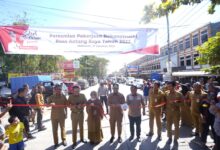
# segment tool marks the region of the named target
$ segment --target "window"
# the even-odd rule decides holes
[[[188,39],[185,39],[185,49],[190,48],[190,38],[186,38]]]
[[[201,33],[201,43],[203,43],[207,41],[208,39],[208,37],[207,30],[203,31]]]
[[[197,46],[198,44],[198,34],[197,34],[193,36],[193,46]]]
[[[177,52],[178,48],[177,49],[177,44],[175,44],[173,48],[173,51],[176,52]]]
[[[179,41],[179,49],[180,51],[183,50],[183,41]]]
[[[186,59],[186,66],[191,66],[191,56],[187,56]]]
[[[184,59],[184,57],[180,57],[180,66],[185,66]]]
[[[199,57],[199,54],[194,54],[194,66],[198,65],[198,61],[197,60],[196,61],[197,57]]]

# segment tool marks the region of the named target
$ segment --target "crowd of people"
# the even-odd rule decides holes
[[[205,86],[203,83],[197,82],[192,85],[188,84],[181,84],[175,81],[169,81],[162,83],[158,81],[144,81],[143,90],[143,94],[137,93],[137,87],[133,85],[130,88],[130,94],[125,96],[119,92],[119,84],[114,84],[108,83],[107,88],[102,82],[97,91],[92,91],[90,94],[90,98],[87,100],[85,95],[80,92],[80,86],[73,86],[73,93],[68,98],[62,94],[62,87],[58,84],[54,86],[54,94],[48,98],[47,105],[45,102],[43,93],[44,89],[42,85],[40,84],[32,88],[32,92],[30,94],[28,85],[24,85],[23,88],[20,88],[12,103],[8,104],[6,111],[1,114],[1,118],[8,110],[11,117],[7,120],[10,124],[6,126],[5,135],[9,136],[9,150],[17,150],[24,149],[23,132],[27,139],[32,139],[36,138],[30,133],[29,121],[35,122],[35,116],[37,113],[37,122],[36,129],[39,131],[47,130],[42,121],[45,106],[51,106],[51,119],[54,143],[54,147],[55,149],[59,147],[58,128],[60,126],[62,145],[67,146],[66,138],[65,121],[67,117],[68,107],[71,111],[72,129],[72,148],[74,149],[77,145],[77,132],[78,126],[80,133],[80,142],[87,143],[87,142],[84,138],[84,110],[86,108],[88,128],[88,137],[90,144],[95,145],[100,143],[103,139],[103,135],[101,122],[104,116],[109,115],[109,120],[111,137],[109,141],[111,144],[115,138],[115,129],[117,126],[117,141],[121,144],[123,140],[121,136],[122,132],[122,122],[124,115],[123,111],[128,110],[128,115],[130,127],[130,136],[128,140],[130,141],[134,139],[135,135],[134,131],[136,131],[136,139],[140,142],[142,114],[143,115],[147,114],[145,108],[148,107],[149,123],[149,132],[146,136],[152,136],[154,133],[154,120],[156,120],[157,132],[157,140],[161,141],[162,121],[166,122],[167,135],[168,139],[167,143],[178,145],[180,123],[189,125],[192,124],[196,131],[191,134],[200,138],[202,144],[205,146],[210,126],[212,131],[212,135],[215,145],[213,149],[220,150],[220,94],[218,90],[212,82],[212,78]],[[173,136],[172,129],[173,124],[174,126],[174,134]],[[3,141],[4,136],[2,136],[1,141]],[[3,143],[0,144],[3,148]],[[186,117],[188,113],[188,118]],[[136,125],[136,130],[134,129]]]

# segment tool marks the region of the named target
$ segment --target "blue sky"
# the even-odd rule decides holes
[[[68,26],[79,27],[83,26],[88,27],[135,27],[139,26],[143,27],[148,26],[158,27],[160,40],[159,43],[162,47],[166,42],[166,23],[165,18],[156,19],[147,25],[139,25],[140,20],[143,15],[143,11],[144,5],[154,2],[154,0],[137,0],[139,1],[131,0],[0,0],[0,25],[9,25],[13,23],[18,15],[22,16],[23,12],[27,12],[27,16],[29,20],[29,24],[32,26]],[[207,0],[198,5],[188,6],[181,6],[174,14],[170,15],[171,37],[171,41],[182,36],[187,33],[192,31],[210,22],[215,22],[220,21],[220,7],[218,6],[214,15],[209,15],[207,11],[209,3],[209,0]],[[105,56],[104,57],[110,60],[108,71],[111,72],[117,70],[122,67],[126,64],[135,59],[143,55],[137,55],[133,54],[131,55]],[[67,59],[78,57],[80,56],[68,56]]]

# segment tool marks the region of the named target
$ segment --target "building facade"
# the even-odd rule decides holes
[[[208,38],[216,35],[217,34],[215,33],[220,31],[220,22],[216,22],[218,23],[210,23],[182,36],[182,37],[175,40],[170,43],[170,54],[172,71],[172,75],[175,76],[181,76],[181,72],[184,72],[184,75],[189,76],[193,75],[193,73],[197,72],[202,73],[200,70],[204,68],[208,67],[208,65],[200,65],[196,60],[198,56],[199,58],[199,54],[196,50],[197,45],[201,45],[208,40]],[[167,45],[165,45],[160,48],[160,55],[154,56],[147,55],[142,57],[139,59],[134,61],[127,65],[139,65],[141,69],[141,72],[139,72],[139,76],[141,76],[145,78],[149,78],[152,73],[158,73],[162,75],[166,73],[167,72],[168,54],[168,49]]]

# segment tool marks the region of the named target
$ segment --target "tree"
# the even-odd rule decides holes
[[[177,6],[184,5],[191,5],[199,3],[200,3],[204,0],[175,0],[177,5]],[[217,4],[218,6],[220,4],[220,0],[209,0],[211,1],[211,5],[209,6],[208,11],[211,15],[212,14],[215,12],[215,8]]]
[[[108,62],[109,61],[103,58],[99,58],[95,56],[84,56],[79,59],[80,63],[80,68],[77,72],[76,70],[76,74],[81,75],[83,77],[88,79],[89,77],[96,76],[100,78],[101,77],[105,76],[107,73],[107,69],[106,69]]]
[[[203,65],[205,64],[209,64],[211,67],[203,70],[207,71],[205,72],[210,72],[214,74],[220,74],[220,42],[220,32],[218,32],[215,34],[217,35],[210,38],[204,43],[196,48],[196,50],[200,53],[200,57],[196,60],[201,64]]]

